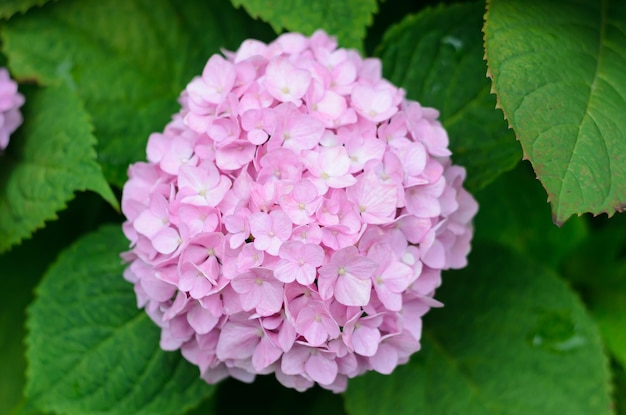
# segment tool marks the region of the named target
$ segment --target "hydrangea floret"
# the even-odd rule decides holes
[[[24,103],[24,97],[18,91],[18,86],[16,82],[12,80],[6,68],[0,68],[0,152],[4,150],[8,145],[11,134],[22,124],[22,116],[19,109]]]
[[[309,37],[294,33],[283,34],[270,44],[246,39],[237,51],[211,56],[201,75],[191,81],[180,96],[181,109],[163,131],[149,136],[146,161],[129,166],[129,179],[124,188],[122,206],[127,219],[123,227],[132,249],[123,255],[128,264],[124,277],[134,285],[138,302],[161,329],[160,346],[166,350],[181,350],[184,357],[199,367],[202,378],[211,384],[230,376],[249,383],[258,374],[274,373],[280,383],[301,391],[316,384],[337,392],[345,390],[348,379],[370,370],[388,374],[419,350],[423,314],[441,304],[432,297],[441,280],[441,270],[465,267],[472,234],[471,222],[478,204],[462,186],[466,170],[451,163],[447,133],[438,120],[438,112],[406,99],[404,91],[382,78],[379,59],[362,59],[356,51],[338,48],[335,39],[320,30]]]

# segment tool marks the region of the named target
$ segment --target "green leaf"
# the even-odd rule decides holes
[[[342,1],[326,0],[309,1],[305,0],[285,0],[281,1],[265,0],[230,0],[236,7],[243,6],[253,18],[259,17],[270,24],[278,34],[284,29],[303,33],[309,35],[319,29],[324,29],[331,35],[337,36],[341,46],[361,49],[366,33],[366,27],[371,25],[373,21],[373,16],[378,10],[376,0],[347,0]]]
[[[28,237],[46,221],[57,218],[55,212],[65,207],[76,191],[89,190],[97,192],[115,207],[118,202],[104,178],[97,162],[94,148],[95,142],[87,114],[75,94],[66,87],[59,86],[40,89],[31,88],[24,91],[26,102],[23,108],[24,125],[13,135],[5,153],[0,158],[0,252]]]
[[[495,93],[504,112],[522,145],[525,157],[531,161],[538,176],[547,191],[556,224],[561,224],[572,215],[587,212],[612,214],[626,207],[626,73],[626,3],[620,0],[607,0],[590,2],[523,0],[490,0],[484,28],[486,55]]]
[[[69,203],[68,209],[59,213],[59,220],[55,221],[36,233],[33,237],[0,256],[0,280],[3,286],[3,300],[0,306],[0,369],[0,414],[12,414],[11,409],[20,401],[25,383],[25,371],[26,367],[24,337],[26,333],[25,326],[26,317],[25,308],[34,299],[33,289],[62,249],[87,230],[93,228],[95,216],[114,211],[95,193],[79,193],[76,198]],[[33,253],[36,253],[36,260],[33,260]]]
[[[49,0],[3,0],[0,3],[0,19],[7,19],[15,14],[20,13],[24,13],[30,8],[36,6],[41,6]]]
[[[585,218],[575,218],[559,228],[550,219],[550,206],[546,203],[545,194],[540,183],[536,180],[528,162],[519,164],[515,169],[500,176],[497,180],[475,194],[480,206],[479,211],[474,221],[476,240],[487,240],[501,243],[534,260],[555,268],[561,264],[566,256],[583,244],[589,233]]]
[[[44,84],[51,84],[63,81],[76,88],[92,116],[98,141],[98,153],[105,175],[110,182],[121,187],[126,180],[126,171],[130,163],[145,159],[145,147],[150,132],[160,131],[179,107],[177,99],[184,86],[196,75],[200,75],[207,60],[222,47],[234,49],[251,34],[264,36],[271,31],[264,25],[255,22],[242,11],[236,11],[225,1],[109,0],[90,2],[79,0],[65,0],[10,20],[4,30],[4,50],[8,57],[14,76],[23,79],[35,79]]]
[[[392,82],[406,89],[408,97],[417,101],[423,105],[437,108],[441,113],[440,119],[449,133],[453,161],[466,167],[468,172],[466,185],[471,190],[478,190],[503,172],[512,169],[522,157],[519,149],[514,143],[514,136],[507,128],[499,112],[495,110],[496,100],[489,92],[489,80],[485,77],[486,67],[483,58],[481,31],[483,7],[476,3],[445,6],[425,10],[416,15],[408,16],[399,24],[389,29],[377,51],[383,61],[383,72]]]
[[[346,395],[348,414],[412,414],[515,415],[524,414],[543,415],[566,414],[570,415],[611,414],[608,361],[604,354],[597,329],[578,299],[560,279],[547,269],[533,264],[525,258],[495,244],[478,244],[470,258],[470,266],[462,271],[448,274],[437,296],[447,305],[442,310],[431,310],[424,322],[423,349],[414,356],[408,364],[400,367],[392,374],[387,376],[373,373],[351,380]]]
[[[57,261],[49,270],[37,290],[37,298],[29,310],[28,322],[27,353],[28,367],[26,396],[30,405],[41,410],[71,415],[179,414],[197,405],[214,390],[200,379],[198,369],[183,359],[179,353],[165,352],[159,348],[159,330],[143,310],[137,310],[133,287],[122,278],[123,266],[118,254],[129,246],[119,226],[108,226],[81,239],[61,254]]]

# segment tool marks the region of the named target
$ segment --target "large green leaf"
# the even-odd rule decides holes
[[[392,413],[397,415],[412,414],[515,415],[524,414],[543,415],[566,414],[570,415],[611,414],[608,362],[604,354],[597,329],[578,299],[564,283],[553,273],[496,244],[478,244],[470,258],[470,266],[462,271],[448,274],[438,296],[446,305],[443,309],[431,311],[424,322],[423,348],[408,363],[387,376],[372,373],[350,381],[346,396],[348,413],[363,415]]]
[[[85,1],[81,0],[65,0],[11,19],[4,30],[4,49],[15,77],[26,79],[33,78],[45,84],[64,81],[75,87],[92,115],[99,144],[98,151],[105,175],[113,183],[120,186],[124,183],[129,163],[145,159],[145,146],[150,133],[162,129],[179,107],[177,96],[194,75],[200,75],[208,58],[222,47],[235,49],[250,33],[261,34],[272,32],[265,26],[254,22],[242,11],[237,11],[224,1],[124,0]]]
[[[572,215],[586,212],[611,214],[626,208],[626,69],[626,3],[620,0],[584,1],[490,0],[484,28],[486,55],[495,93],[506,116],[521,142],[525,155],[532,163],[548,194],[555,221],[560,224]]]
[[[26,315],[25,308],[34,298],[33,289],[62,249],[83,233],[94,228],[96,223],[104,217],[118,215],[97,194],[87,192],[78,194],[76,198],[70,202],[67,209],[59,213],[59,220],[52,222],[23,243],[0,255],[0,280],[2,284],[3,300],[0,304],[0,369],[0,414],[12,414],[11,409],[21,400],[25,381],[25,371],[26,367],[24,337],[26,333],[25,326]],[[33,253],[36,253],[36,260],[33,260]]]
[[[61,210],[77,191],[92,189],[116,207],[117,201],[108,185],[97,162],[94,147],[96,143],[88,116],[75,94],[63,85],[40,89],[30,88],[25,91],[26,103],[23,108],[24,125],[13,135],[5,153],[0,156],[0,252],[28,237],[47,220],[55,219],[57,211]]]
[[[481,207],[474,221],[475,229],[475,239],[495,241],[514,249],[520,253],[552,267],[558,267],[566,256],[583,244],[588,234],[586,218],[574,218],[559,228],[551,221],[550,208],[546,202],[545,193],[527,162],[522,162],[513,170],[502,175],[495,181],[475,194]]]
[[[29,311],[28,321],[27,352],[28,367],[26,396],[30,405],[41,410],[71,415],[179,414],[195,406],[214,391],[200,379],[197,368],[185,361],[179,353],[165,352],[159,348],[159,330],[143,311],[137,309],[133,288],[122,277],[123,266],[118,253],[127,248],[128,243],[122,234],[119,226],[108,226],[81,239],[64,252],[49,270],[36,292],[37,297]]]
[[[362,48],[367,26],[371,25],[374,14],[377,10],[377,0],[345,0],[341,1],[327,0],[310,1],[306,0],[285,0],[281,1],[265,0],[230,0],[236,6],[242,6],[254,17],[258,17],[270,23],[276,32],[280,33],[284,29],[304,33],[308,35],[319,29],[325,29],[329,34],[337,36],[342,47]]]
[[[3,0],[0,3],[0,19],[7,18],[12,16],[17,13],[23,13],[30,8],[36,6],[40,6],[50,0]]]
[[[477,3],[469,3],[426,9],[418,14],[407,17],[399,24],[388,30],[377,50],[383,61],[383,70],[387,78],[406,89],[408,97],[425,105],[440,109],[442,122],[449,132],[453,161],[467,167],[468,172],[467,187],[476,191],[491,181],[501,173],[514,167],[521,158],[520,150],[514,143],[514,136],[507,128],[499,112],[495,110],[496,100],[489,92],[489,81],[485,76],[486,66],[483,60],[482,39],[480,31],[482,24],[483,7]]]

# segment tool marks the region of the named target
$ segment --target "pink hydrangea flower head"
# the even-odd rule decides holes
[[[0,151],[4,150],[8,145],[11,134],[22,124],[23,119],[19,109],[24,103],[24,97],[18,91],[18,86],[16,82],[10,78],[9,71],[5,68],[0,68]]]
[[[462,186],[466,170],[451,163],[447,134],[437,119],[438,112],[405,99],[405,92],[382,78],[379,59],[362,59],[355,51],[338,48],[335,40],[320,30],[310,37],[289,32],[270,44],[247,39],[237,51],[211,57],[201,75],[192,80],[181,95],[182,108],[162,132],[151,134],[147,149],[148,163],[137,163],[129,168],[129,179],[124,188],[122,206],[127,219],[124,228],[132,247],[123,257],[130,263],[124,277],[135,286],[138,303],[162,329],[161,346],[168,350],[181,349],[183,356],[199,367],[202,378],[211,384],[230,376],[249,383],[258,374],[273,373],[284,386],[304,390],[316,384],[338,393],[346,388],[348,379],[370,370],[388,374],[420,348],[422,317],[431,307],[442,306],[433,296],[441,281],[441,271],[465,266],[473,232],[472,220],[478,209],[476,201]]]

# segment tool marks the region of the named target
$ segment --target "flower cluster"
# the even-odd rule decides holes
[[[123,255],[129,263],[124,277],[134,284],[139,304],[162,329],[160,344],[164,350],[180,349],[185,358],[200,367],[201,376],[210,384],[229,376],[251,382],[257,374],[273,373],[283,385],[304,391],[315,383],[335,391],[344,391],[348,379],[368,370],[389,373],[420,348],[421,318],[431,307],[440,305],[433,297],[443,269],[464,267],[472,233],[471,221],[478,208],[474,200],[462,187],[465,169],[451,164],[447,134],[437,120],[438,112],[403,98],[405,92],[382,78],[379,59],[363,59],[353,50],[338,49],[334,39],[319,31],[309,37],[289,32],[270,44],[247,39],[236,52],[211,56],[201,75],[190,82],[180,97],[182,108],[162,133],[151,134],[147,147],[147,161],[131,165],[121,204],[127,219],[123,227],[133,249]]]
[[[0,68],[0,151],[4,150],[8,145],[10,136],[22,123],[22,117],[19,108],[24,104],[24,97],[18,91],[18,86],[16,82],[11,79],[9,73],[6,68]]]

